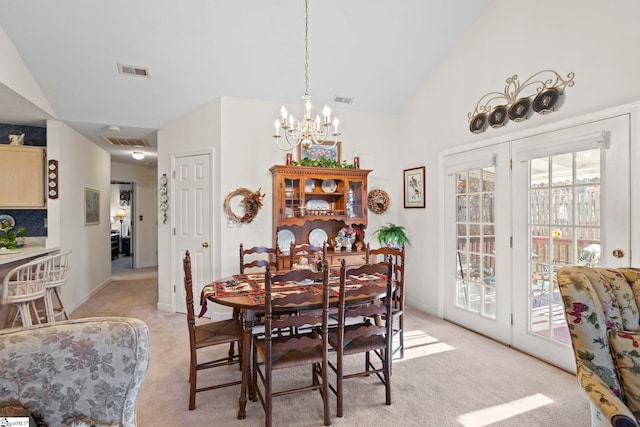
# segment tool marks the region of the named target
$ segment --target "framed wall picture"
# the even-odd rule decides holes
[[[307,149],[304,149],[301,144],[298,147],[298,161],[308,158],[311,160],[316,160],[321,158],[333,160],[337,162],[341,162],[341,141],[334,144],[331,142],[327,142],[320,145],[314,144]]]
[[[85,221],[85,225],[96,225],[100,223],[100,191],[88,188],[84,188],[84,205]]]
[[[404,208],[425,208],[425,167],[416,167],[418,168],[406,169],[404,171]]]

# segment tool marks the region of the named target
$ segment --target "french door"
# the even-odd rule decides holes
[[[613,118],[497,144],[444,157],[444,297],[443,313],[445,318],[570,371],[576,369],[555,274],[562,265],[630,266],[630,212],[629,117],[624,115]]]
[[[511,261],[510,238],[510,215],[508,209],[510,202],[509,143],[502,143],[449,156],[444,159],[445,175],[445,196],[444,226],[445,246],[444,267],[448,278],[444,288],[444,318],[508,344],[511,340],[511,284],[508,279]]]
[[[526,352],[570,371],[576,369],[556,276],[556,271],[564,265],[579,265],[617,267],[630,265],[630,214],[629,119],[626,115],[513,141],[512,146],[513,168],[513,281],[514,285],[513,304],[514,333],[512,345]]]

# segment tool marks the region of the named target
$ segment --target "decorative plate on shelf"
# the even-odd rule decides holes
[[[0,223],[7,221],[10,226],[13,227],[15,226],[15,218],[8,214],[3,214],[1,215],[0,216]]]
[[[283,254],[289,254],[290,250],[290,246],[292,242],[295,242],[295,236],[293,232],[287,229],[281,229],[277,234],[278,246],[280,250]]]
[[[326,241],[328,241],[328,236],[326,232],[322,229],[320,228],[314,228],[309,234],[309,243],[314,246],[321,247],[323,246]]]
[[[328,210],[330,206],[328,201],[324,200],[316,199],[311,199],[313,200],[308,200],[305,206],[307,210]]]
[[[315,188],[315,180],[310,178],[305,180],[305,192],[313,192]]]
[[[332,193],[336,191],[337,187],[336,183],[333,179],[330,179],[322,181],[321,187],[324,193]]]

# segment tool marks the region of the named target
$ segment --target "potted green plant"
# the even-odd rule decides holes
[[[373,233],[377,235],[378,241],[381,247],[384,246],[399,248],[405,243],[411,245],[410,241],[405,232],[405,226],[396,225],[391,223],[387,223],[386,225],[382,226]]]

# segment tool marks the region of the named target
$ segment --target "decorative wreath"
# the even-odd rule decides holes
[[[253,192],[247,188],[238,188],[227,195],[224,201],[224,212],[230,219],[237,222],[248,223],[252,222],[257,215],[262,205],[262,198],[266,195],[260,193],[260,190]],[[242,203],[244,207],[244,214],[241,216],[236,215],[232,210],[230,206],[230,200],[237,196],[243,196]]]
[[[370,211],[376,214],[380,214],[384,213],[387,209],[390,203],[390,199],[387,193],[383,190],[377,189],[373,189],[368,194],[368,206]]]

